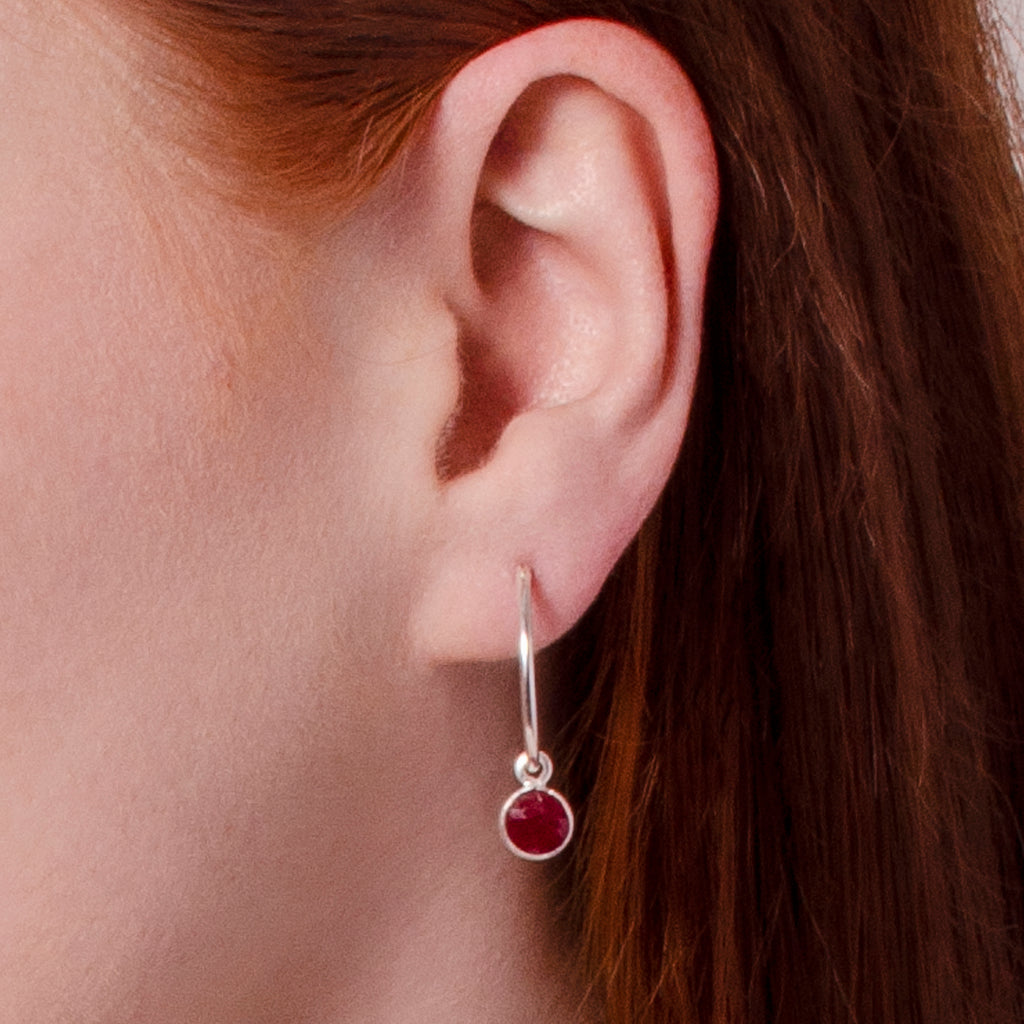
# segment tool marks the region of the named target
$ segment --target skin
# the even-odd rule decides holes
[[[508,492],[509,478],[470,474],[446,489],[436,479],[435,444],[458,403],[457,323],[451,301],[451,224],[414,178],[438,179],[430,160],[453,147],[430,145],[361,209],[329,225],[285,230],[246,217],[207,190],[187,156],[140,127],[161,101],[138,83],[137,51],[96,4],[4,1],[0,51],[0,397],[0,819],[0,1019],[34,1022],[355,1022],[588,1020],[589,1010],[549,904],[548,872],[506,855],[495,832],[496,810],[514,786],[510,765],[521,744],[511,663],[515,625],[513,570],[521,557],[545,573],[544,549],[601,553],[595,564],[549,565],[537,625],[545,642],[571,626],[649,507],[680,441],[690,386],[663,369],[694,364],[692,356],[644,355],[647,377],[630,393],[594,354],[560,378],[524,359],[524,424],[527,447],[561,463],[559,432],[534,436],[581,383],[612,412],[628,404],[630,432],[615,428],[594,459],[621,458],[628,484],[597,530],[567,542],[535,524],[568,521],[562,505],[509,519],[514,549],[486,553],[502,571],[446,577],[435,566],[457,563],[453,538],[497,537],[488,495]],[[593,91],[580,109],[600,129],[552,152],[601,147],[623,114]],[[498,66],[512,98],[539,73],[521,49]],[[482,158],[504,112],[498,104],[463,149]],[[665,298],[630,314],[646,335],[664,331]],[[709,245],[713,186],[696,221]],[[492,463],[518,459],[513,429]],[[517,179],[499,174],[496,189],[515,203]],[[649,253],[652,227],[636,227],[637,252]],[[552,499],[578,509],[582,495],[552,489]],[[713,179],[708,142],[693,147]],[[632,173],[632,157],[607,173]],[[582,103],[578,88],[556,102]],[[549,363],[566,363],[552,341]]]
[[[323,723],[342,721],[378,749],[381,729],[403,732],[402,667],[381,662],[380,637],[399,635],[385,592],[372,628],[358,612],[368,575],[389,579],[388,559],[344,560],[351,550],[383,551],[384,497],[371,486],[378,445],[353,446],[354,427],[376,423],[369,406],[396,384],[387,353],[366,361],[356,348],[335,361],[314,330],[296,323],[299,287],[287,272],[288,245],[200,199],[172,160],[134,132],[125,70],[95,23],[78,22],[69,11],[8,8],[2,86],[13,102],[5,114],[2,180],[0,489],[6,495],[0,524],[3,756],[0,1017],[21,1020],[295,1020],[333,993],[299,985],[297,963],[330,977],[341,962],[360,960],[338,931],[376,935],[355,907],[320,902],[324,889],[342,892],[349,870],[364,867],[395,841],[385,813],[364,847],[330,822],[342,809],[357,829],[379,807],[372,794],[412,766],[367,756]],[[327,684],[340,676],[351,684],[344,699]],[[328,454],[339,462],[336,475],[323,472]],[[378,692],[376,679],[393,679],[391,692]]]

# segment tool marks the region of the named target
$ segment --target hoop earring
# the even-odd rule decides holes
[[[574,815],[564,795],[546,786],[552,774],[552,763],[548,754],[539,748],[532,620],[532,573],[530,567],[520,566],[517,571],[519,610],[519,655],[521,710],[525,749],[514,761],[514,774],[521,787],[506,800],[500,812],[499,826],[505,844],[512,853],[526,860],[542,861],[557,856],[568,844],[574,831]]]

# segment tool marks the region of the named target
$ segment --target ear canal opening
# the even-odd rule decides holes
[[[480,467],[486,463],[515,412],[515,403],[511,400],[512,384],[496,370],[486,371],[485,342],[463,329],[458,338],[458,356],[460,367],[460,384],[458,402],[439,435],[435,455],[435,470],[440,481],[449,482]]]
[[[458,402],[438,438],[435,457],[435,470],[440,481],[448,482],[486,464],[506,426],[516,414],[521,398],[513,370],[503,361],[501,347],[494,340],[463,323],[460,327],[457,345],[460,379]],[[485,295],[489,292],[493,283],[520,255],[518,237],[524,229],[511,217],[491,202],[481,199],[476,203],[472,217],[471,253],[475,281]]]

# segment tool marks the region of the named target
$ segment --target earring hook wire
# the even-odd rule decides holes
[[[528,759],[526,770],[534,775],[543,771],[540,757],[532,621],[532,570],[527,566],[519,566],[517,572],[519,607],[519,639],[518,648],[520,675],[521,712],[525,750]]]

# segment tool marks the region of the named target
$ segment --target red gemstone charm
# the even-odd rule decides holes
[[[502,808],[501,825],[506,845],[519,856],[531,860],[545,860],[560,853],[569,842],[573,829],[573,817],[571,809],[561,794],[542,786],[522,788],[512,795]]]

